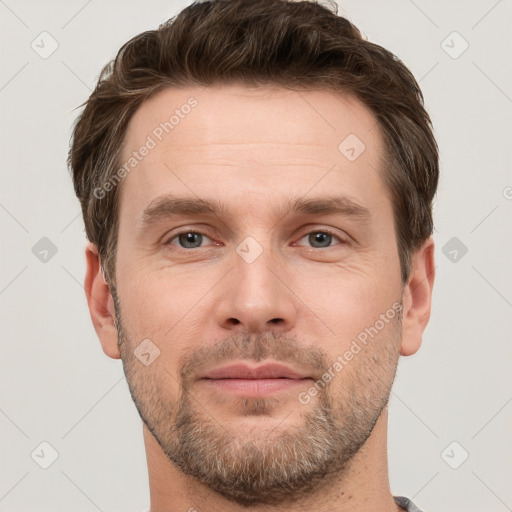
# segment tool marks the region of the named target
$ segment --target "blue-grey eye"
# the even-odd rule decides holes
[[[318,248],[322,248],[330,246],[333,238],[333,235],[323,232],[313,232],[308,235],[308,241],[313,247]]]
[[[188,249],[200,247],[202,245],[203,237],[203,233],[193,232],[187,232],[177,235],[177,237],[179,242],[182,247]]]

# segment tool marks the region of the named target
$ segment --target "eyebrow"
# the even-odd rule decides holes
[[[147,228],[159,221],[178,216],[190,216],[209,215],[221,218],[226,218],[234,216],[228,205],[216,199],[205,199],[193,197],[181,197],[170,195],[164,195],[154,199],[142,213],[141,228]],[[306,199],[302,197],[287,200],[283,206],[275,212],[281,218],[291,215],[340,215],[354,218],[361,221],[366,222],[370,220],[371,214],[369,210],[346,196],[330,196],[323,198]]]

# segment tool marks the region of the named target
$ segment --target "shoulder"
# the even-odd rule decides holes
[[[420,509],[408,498],[400,496],[394,496],[394,499],[396,503],[402,507],[408,512],[422,512],[422,510]]]

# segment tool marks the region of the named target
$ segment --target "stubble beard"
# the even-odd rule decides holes
[[[200,350],[181,367],[179,399],[165,394],[165,374],[161,368],[147,371],[133,355],[134,341],[129,339],[121,322],[119,301],[114,298],[121,355],[130,392],[141,418],[168,458],[179,470],[225,498],[242,506],[294,504],[325,484],[330,477],[340,477],[348,469],[353,458],[363,447],[387,403],[398,360],[397,335],[400,331],[400,318],[393,333],[395,339],[380,340],[381,352],[359,356],[358,369],[344,376],[343,371],[332,380],[340,379],[337,389],[330,385],[318,391],[318,395],[306,407],[297,400],[297,408],[303,407],[301,424],[288,425],[286,417],[270,432],[263,434],[256,428],[237,432],[222,426],[222,418],[216,418],[211,403],[200,403],[194,395],[193,384],[187,377],[194,365],[207,359],[208,353]],[[307,360],[318,370],[327,368],[325,354],[309,347],[305,347],[272,332],[256,336],[236,336],[219,343],[215,350],[219,360],[233,358],[260,361],[268,357],[285,362]],[[265,416],[279,411],[279,400],[271,398],[239,399],[241,416]]]

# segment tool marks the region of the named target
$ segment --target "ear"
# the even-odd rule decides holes
[[[89,309],[93,325],[101,343],[104,353],[108,356],[114,359],[120,359],[120,354],[118,343],[118,337],[115,322],[115,312],[113,299],[108,285],[104,278],[96,245],[89,242],[85,249],[87,269],[84,286],[86,293]]]
[[[404,288],[403,298],[402,339],[400,354],[404,356],[409,356],[417,352],[421,345],[422,341],[422,336],[430,317],[432,292],[435,276],[434,253],[434,242],[431,236],[414,254],[411,260],[411,272],[407,283]]]

